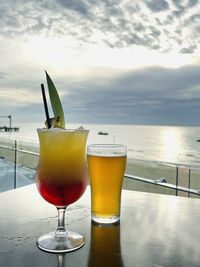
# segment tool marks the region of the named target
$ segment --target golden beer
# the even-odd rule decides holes
[[[126,148],[120,144],[120,149],[124,148],[121,152],[116,152],[116,145],[98,145],[99,149],[102,150],[101,153],[96,151],[96,150],[92,152],[90,146],[88,148],[88,157],[87,155],[88,163],[88,169],[90,178],[91,192],[91,198],[92,220],[103,223],[113,223],[119,221],[121,201],[121,192],[126,163]],[[105,152],[105,146],[108,147]],[[112,151],[114,147],[115,152]]]

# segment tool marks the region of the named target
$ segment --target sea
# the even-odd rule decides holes
[[[102,124],[68,124],[66,128],[77,128],[82,126],[86,129],[89,129],[88,144],[97,143],[116,143],[125,144],[127,147],[128,158],[151,161],[157,161],[161,162],[191,165],[200,167],[200,127],[173,126],[143,125],[124,125]],[[40,123],[19,123],[13,126],[19,127],[19,132],[0,132],[0,138],[3,138],[38,143],[37,133],[36,129],[45,126]]]

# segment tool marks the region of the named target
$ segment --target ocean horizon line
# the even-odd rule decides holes
[[[66,125],[75,125],[79,124],[90,125],[119,125],[126,126],[124,125],[131,126],[154,126],[179,127],[200,127],[200,123],[198,124],[183,124],[163,123],[134,123],[118,122],[120,123],[112,122],[81,122],[77,121],[73,122],[69,121],[71,122],[67,122]],[[17,127],[18,125],[16,124],[44,124],[45,126],[45,122],[39,121],[31,121],[33,122],[27,121],[14,121],[12,124]],[[1,120],[0,123],[1,125]]]
[[[196,141],[200,140],[200,127],[180,126],[147,125],[113,124],[87,124],[73,123],[75,124],[68,123],[69,128],[77,128],[80,126],[89,129],[88,144],[95,143],[118,143],[125,144],[128,149],[128,156],[131,158],[135,158],[153,161],[171,162],[175,163],[198,164],[200,163],[200,143]],[[21,123],[18,125],[20,129],[19,132],[0,132],[0,137],[5,138],[21,140],[33,142],[38,141],[38,138],[36,129],[45,127],[43,122],[29,122],[27,123]]]

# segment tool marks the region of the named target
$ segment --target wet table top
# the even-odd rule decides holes
[[[35,185],[33,185],[5,192],[0,194],[0,266],[13,267],[37,266],[60,267],[108,266],[149,267],[158,266],[185,267],[200,266],[200,200],[180,197],[147,193],[123,190],[122,196],[121,221],[119,225],[109,227],[93,225],[90,219],[90,188],[88,187],[83,197],[73,205],[69,206],[66,212],[66,225],[69,230],[77,231],[85,236],[86,244],[79,250],[69,253],[58,255],[44,252],[37,248],[35,244],[38,237],[44,234],[55,230],[57,226],[57,213],[56,208],[43,200],[40,196]]]

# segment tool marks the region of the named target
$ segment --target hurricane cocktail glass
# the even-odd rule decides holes
[[[37,242],[37,246],[42,250],[56,253],[69,252],[77,249],[84,245],[84,237],[77,233],[65,230],[65,213],[66,207],[79,199],[85,191],[87,181],[85,157],[85,150],[88,133],[88,131],[82,129],[68,130],[57,128],[51,129],[37,129],[39,139],[40,149],[40,153],[37,171],[36,174],[36,182],[38,190],[42,197],[48,202],[54,205],[58,211],[58,227],[56,231],[40,237]]]

